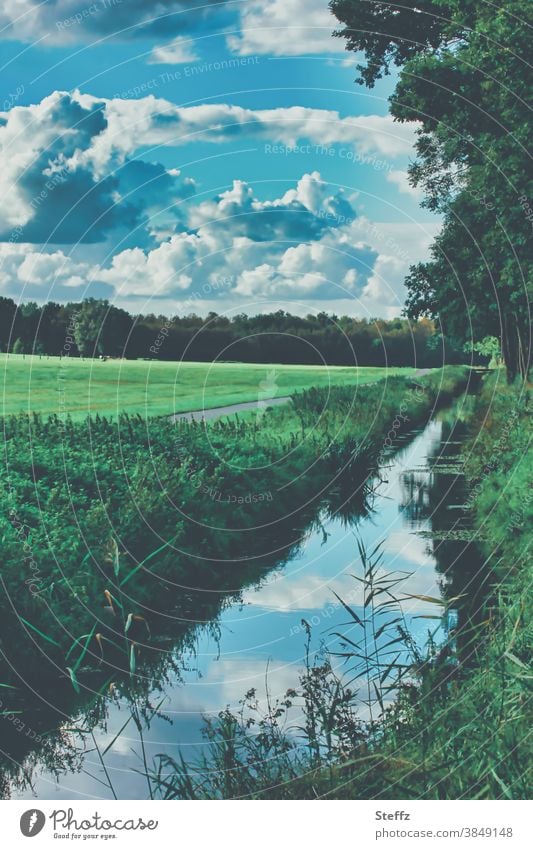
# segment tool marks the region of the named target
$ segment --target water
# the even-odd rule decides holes
[[[453,466],[453,456],[457,451],[457,436],[452,432],[448,441],[442,441],[449,428],[439,418],[429,423],[422,433],[407,435],[404,446],[382,470],[383,483],[379,486],[371,514],[352,525],[334,516],[313,524],[290,561],[270,571],[260,584],[244,589],[239,600],[229,604],[211,627],[198,627],[191,646],[174,650],[175,671],[154,686],[149,699],[154,706],[162,700],[161,711],[142,732],[148,765],[158,753],[191,759],[205,743],[201,733],[204,715],[214,716],[227,706],[236,710],[244,694],[253,687],[264,701],[266,681],[272,701],[282,696],[288,688],[297,687],[304,660],[306,635],[302,619],[311,625],[311,651],[339,648],[339,638],[334,632],[349,634],[346,612],[336,600],[335,593],[358,611],[362,593],[352,575],[361,573],[357,544],[359,538],[368,551],[382,540],[384,568],[407,575],[402,593],[440,598],[444,584],[453,582],[453,572],[465,557],[465,546],[458,552],[456,543],[434,543],[430,536],[437,515],[439,528],[461,528],[462,514],[458,509],[460,478]],[[27,769],[32,771],[31,787],[24,781],[10,788],[12,798],[78,799],[112,797],[91,738],[66,729],[86,727],[86,714],[67,719],[55,751],[64,755],[66,768],[57,767],[62,758],[52,757],[57,770],[38,749]],[[131,719],[105,755],[105,763],[118,798],[146,798],[147,790],[138,729]],[[105,750],[130,716],[127,703],[108,699],[93,733],[101,751]],[[418,616],[438,613],[441,609],[417,598],[403,604],[410,632],[421,645],[435,623]],[[341,659],[334,658],[332,665],[341,673]]]

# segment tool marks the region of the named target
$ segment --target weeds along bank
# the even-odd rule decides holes
[[[277,550],[278,559],[297,542],[299,525],[323,507],[348,510],[350,500],[364,502],[364,484],[387,444],[392,448],[400,430],[427,419],[435,405],[457,393],[469,377],[464,367],[447,367],[415,382],[399,377],[364,387],[310,390],[294,396],[293,404],[213,423],[209,426],[123,416],[115,423],[99,417],[81,423],[22,416],[4,419],[4,456],[1,470],[2,612],[0,630],[6,666],[1,680],[12,684],[9,664],[19,669],[23,658],[27,680],[70,677],[76,690],[83,686],[83,669],[99,661],[104,643],[119,643],[133,669],[154,651],[153,635],[176,627],[174,611],[195,589],[232,589],[262,575],[265,550]]]
[[[465,452],[465,472],[470,484],[469,505],[473,515],[475,526],[486,541],[486,547],[501,557],[501,567],[498,571],[502,578],[507,574],[510,578],[518,575],[525,579],[525,569],[531,542],[531,521],[533,514],[533,489],[532,484],[533,462],[531,451],[532,428],[531,423],[531,387],[527,384],[507,385],[502,371],[498,371],[485,381],[483,391],[477,400],[471,440]]]
[[[507,386],[501,372],[487,379],[469,414],[469,435],[462,449],[462,463],[469,487],[467,507],[471,516],[470,537],[479,542],[490,577],[491,592],[483,596],[483,612],[463,642],[461,653],[454,656],[455,635],[450,631],[447,643],[428,644],[423,652],[414,646],[402,625],[397,578],[379,574],[377,553],[360,551],[365,598],[363,621],[347,607],[347,619],[360,625],[361,636],[346,641],[347,676],[342,681],[336,676],[327,657],[308,665],[298,689],[270,707],[268,714],[259,714],[254,692],[244,697],[244,716],[252,716],[252,725],[227,710],[206,722],[207,751],[200,762],[178,763],[165,759],[150,774],[162,798],[240,797],[278,798],[527,799],[531,789],[531,678],[532,618],[531,601],[532,561],[530,549],[532,520],[530,387],[521,385]],[[378,623],[395,645],[387,651],[367,647]],[[288,733],[296,703],[303,712],[298,739]],[[370,719],[361,720],[361,698],[370,709]],[[386,586],[385,601],[376,600]]]
[[[390,757],[399,757],[393,770],[399,788],[409,797],[511,799],[528,798],[531,791],[531,651],[533,646],[531,529],[533,522],[531,436],[531,387],[518,382],[508,387],[502,369],[487,378],[474,406],[469,424],[469,438],[463,449],[463,463],[469,490],[467,505],[471,517],[473,537],[478,540],[492,579],[492,592],[485,604],[480,623],[470,636],[470,651],[463,671],[460,666],[449,678],[444,691],[434,684],[439,672],[433,669],[410,698],[405,723],[397,735],[392,729],[389,746]],[[405,707],[400,704],[395,714],[400,718]]]
[[[508,387],[502,369],[487,378],[475,402],[469,422],[469,438],[463,448],[463,464],[469,491],[467,505],[472,525],[472,534],[483,554],[493,587],[464,650],[464,663],[446,668],[446,659],[426,666],[416,688],[407,688],[380,727],[383,739],[368,740],[369,752],[374,749],[379,758],[362,782],[355,772],[352,788],[341,788],[340,794],[360,791],[403,798],[442,798],[527,799],[531,791],[531,651],[533,646],[531,529],[533,522],[531,436],[531,387],[518,382]]]

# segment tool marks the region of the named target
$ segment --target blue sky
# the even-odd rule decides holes
[[[355,59],[331,33],[337,24],[323,0],[254,0],[214,3],[137,0],[50,0],[5,0],[0,11],[0,149],[2,156],[0,227],[0,293],[21,300],[76,300],[89,295],[105,297],[133,311],[163,313],[256,312],[280,308],[303,314],[323,309],[368,317],[398,315],[404,298],[403,279],[410,264],[424,258],[439,221],[419,206],[419,198],[405,180],[411,155],[415,128],[393,123],[386,106],[395,79],[388,77],[369,90],[355,84]]]

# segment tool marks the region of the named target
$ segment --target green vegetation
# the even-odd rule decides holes
[[[77,706],[87,708],[81,734],[90,735],[110,791],[116,795],[93,729],[105,720],[106,698],[123,698],[131,711],[110,747],[131,721],[139,732],[148,794],[168,798],[524,799],[531,791],[530,733],[532,609],[530,410],[531,184],[527,150],[530,30],[527,0],[485,3],[474,0],[418,0],[404,3],[330,0],[348,50],[363,53],[359,82],[371,87],[395,66],[397,79],[389,110],[396,121],[416,124],[416,159],[409,167],[409,184],[424,191],[423,205],[442,219],[428,259],[410,268],[404,317],[387,320],[278,312],[249,317],[133,315],[99,298],[66,304],[21,304],[0,296],[0,362],[3,367],[4,462],[0,470],[0,534],[3,558],[0,648],[3,658],[0,713],[20,753],[11,761],[22,765],[33,740],[11,732],[20,713],[27,731],[44,730],[38,741],[56,769],[56,743]],[[469,371],[458,364],[468,357],[497,369],[445,424],[469,428],[458,459],[453,438],[430,463],[432,481],[419,493],[432,504],[432,534],[428,536],[439,569],[439,551],[459,542],[474,559],[440,571],[443,597],[403,596],[403,576],[389,572],[380,545],[367,552],[360,543],[358,584],[364,603],[355,609],[338,598],[346,614],[346,632],[336,634],[347,673],[341,678],[327,652],[312,659],[309,623],[306,664],[297,687],[262,710],[256,691],[244,693],[238,714],[227,709],[206,721],[204,753],[199,761],[174,760],[165,754],[148,765],[142,734],[160,708],[147,699],[176,667],[174,653],[202,618],[211,623],[226,601],[297,551],[303,530],[333,514],[348,522],[367,513],[376,469],[401,431],[422,423],[469,382]],[[256,401],[257,409],[204,424],[169,421],[170,414]],[[425,647],[414,641],[402,609],[403,597],[433,605]],[[416,468],[402,474],[401,489],[416,488]],[[400,504],[407,517],[425,507],[411,498]],[[464,504],[438,499],[448,485]],[[293,396],[288,404],[269,409],[268,398]],[[418,377],[412,367],[435,370]]]
[[[531,387],[527,384],[505,385],[502,370],[498,370],[486,380],[483,392],[474,411],[474,420],[479,423],[480,433],[466,448],[465,470],[471,485],[470,501],[474,517],[474,525],[485,536],[487,549],[496,558],[501,557],[498,573],[503,577],[519,581],[525,591],[532,575],[529,571],[533,499],[531,485],[533,466],[531,454]]]
[[[533,572],[530,548],[533,511],[530,494],[531,462],[527,453],[531,439],[530,391],[522,387],[501,388],[501,373],[488,380],[470,415],[470,438],[463,450],[469,485],[474,539],[482,533],[490,588],[478,611],[477,626],[470,622],[462,635],[452,626],[445,644],[439,645],[429,633],[425,654],[413,643],[403,622],[400,579],[383,571],[380,553],[360,551],[365,599],[363,618],[345,604],[352,631],[342,650],[348,667],[345,681],[336,676],[327,655],[307,667],[296,689],[261,711],[254,690],[244,695],[240,714],[222,711],[216,719],[206,720],[207,753],[197,762],[177,762],[161,756],[148,775],[162,798],[293,798],[512,799],[527,798],[530,791],[531,767],[530,726],[532,622],[530,588]],[[448,619],[448,611],[459,599],[448,597],[443,603],[434,599],[436,619]],[[360,718],[363,704],[368,714]],[[360,634],[353,637],[353,624]]]
[[[0,367],[3,373],[4,387],[1,412],[5,415],[30,412],[82,420],[88,415],[117,416],[121,413],[140,414],[149,416],[164,415],[289,395],[314,386],[355,386],[402,374],[413,374],[413,368],[357,368],[317,366],[261,365],[241,363],[189,363],[112,360],[105,361],[67,357],[46,358],[33,355],[20,356],[0,354]]]
[[[468,371],[462,367],[451,367],[422,378],[417,385],[402,376],[361,388],[355,395],[352,388],[313,389],[294,396],[293,402],[241,421],[237,416],[205,426],[122,415],[115,423],[99,416],[81,423],[23,416],[4,419],[5,457],[0,479],[1,514],[0,531],[5,562],[2,579],[9,603],[2,615],[0,634],[7,655],[14,651],[13,668],[19,667],[23,654],[27,680],[43,677],[41,646],[48,660],[76,673],[75,687],[80,687],[78,670],[65,655],[71,648],[75,657],[83,645],[84,666],[102,661],[102,644],[99,635],[120,646],[132,638],[125,624],[149,619],[152,632],[171,627],[164,611],[175,611],[179,600],[173,586],[220,590],[261,574],[265,535],[277,558],[300,538],[297,522],[307,523],[321,510],[361,510],[365,496],[365,483],[388,436],[391,445],[402,428],[427,419],[436,404],[449,398],[466,383]],[[141,623],[139,644],[148,643]],[[226,564],[243,562],[240,572]]]

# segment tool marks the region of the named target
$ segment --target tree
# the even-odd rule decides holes
[[[15,341],[12,348],[12,353],[18,355],[26,353],[25,352],[25,348],[23,340],[19,337]]]
[[[336,36],[347,39],[346,50],[365,53],[366,63],[356,65],[360,75],[357,81],[371,87],[385,75],[390,75],[390,65],[402,66],[421,52],[437,50],[445,40],[459,38],[464,32],[468,22],[467,8],[474,3],[464,0],[464,22],[460,23],[452,17],[453,3],[423,0],[405,0],[399,3],[389,2],[369,2],[365,0],[331,0],[330,7],[333,13],[346,27],[335,32]]]
[[[15,302],[10,298],[0,296],[0,350],[5,351],[9,349],[13,335],[14,325],[17,308]]]
[[[37,331],[36,352],[38,345],[41,345],[45,354],[59,355],[62,350],[68,335],[73,335],[68,333],[69,322],[73,307],[64,306],[54,302],[48,302],[41,309]],[[69,355],[73,355],[72,348]]]
[[[83,301],[77,314],[75,328],[75,337],[77,346],[82,356],[87,356],[92,357],[103,354],[104,350],[104,342],[102,334],[103,323],[109,306],[107,301],[90,298]]]
[[[499,340],[493,336],[488,336],[471,346],[473,351],[488,359],[490,367],[498,367],[501,363],[501,350]]]
[[[525,182],[529,164],[527,150],[528,124],[525,106],[529,91],[527,56],[530,40],[527,24],[529,5],[523,0],[507,0],[504,6],[461,0],[408,3],[368,3],[364,0],[333,0],[330,7],[346,27],[337,34],[347,39],[347,49],[364,51],[367,64],[359,67],[361,81],[371,86],[395,64],[402,68],[391,101],[391,114],[401,122],[417,122],[416,161],[409,167],[410,183],[425,190],[424,206],[443,214],[443,229],[431,248],[431,261],[414,266],[406,282],[408,290],[407,314],[414,318],[425,315],[438,319],[450,334],[473,344],[490,334],[499,337],[509,381],[519,374],[525,379],[530,368],[531,342],[530,332],[531,228],[526,202],[533,184]]]
[[[100,355],[119,356],[123,355],[127,343],[127,339],[133,325],[133,319],[127,312],[112,305],[106,300],[89,298],[84,300],[77,311],[75,323],[75,335],[77,347],[82,355],[91,357]]]
[[[41,310],[37,303],[31,301],[21,304],[18,308],[15,325],[16,333],[21,339],[23,343],[25,352],[31,352],[36,336]]]

